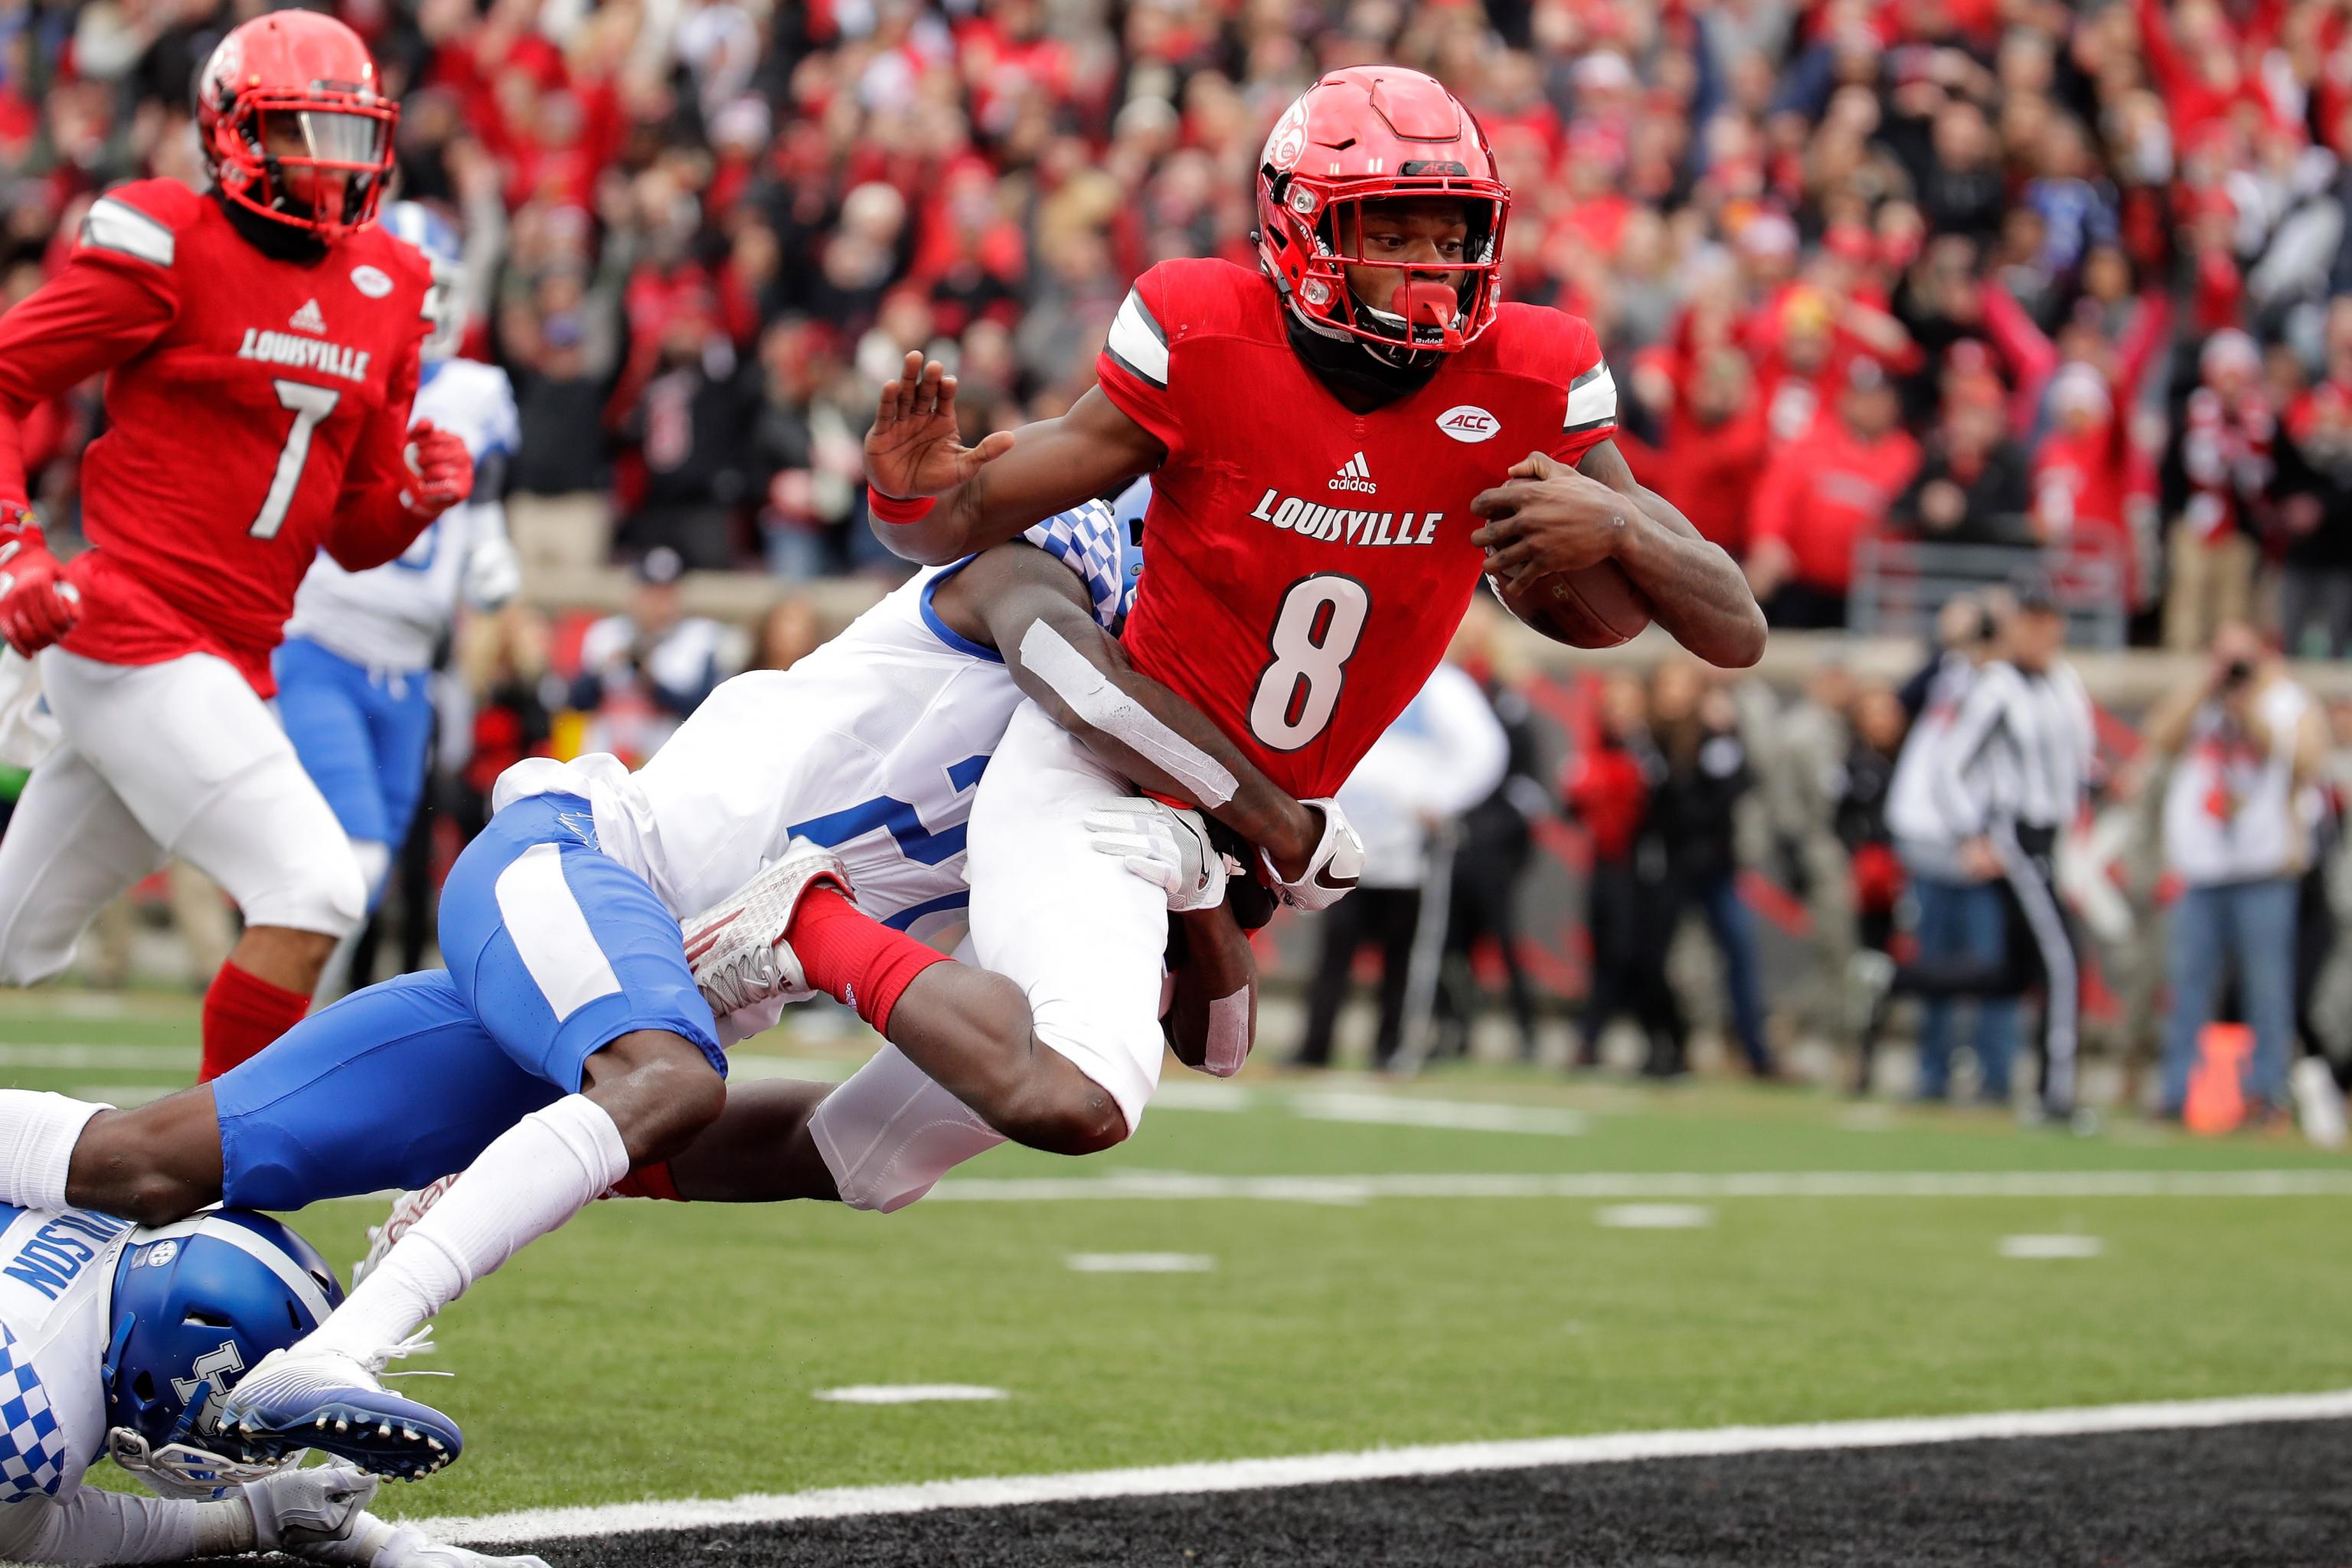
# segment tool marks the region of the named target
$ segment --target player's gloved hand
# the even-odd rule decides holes
[[[1181,912],[1213,908],[1223,901],[1228,870],[1223,856],[1212,845],[1205,822],[1198,813],[1139,796],[1089,811],[1085,822],[1097,852],[1121,858],[1126,869],[1165,892],[1169,910]]]
[[[512,599],[520,587],[520,564],[512,545],[506,539],[495,537],[480,540],[467,558],[462,588],[468,603],[478,609],[491,610],[500,607]]]
[[[1317,798],[1304,803],[1322,812],[1325,831],[1305,869],[1296,880],[1285,880],[1263,849],[1258,854],[1268,881],[1285,904],[1300,910],[1319,910],[1329,907],[1355,888],[1365,868],[1365,849],[1361,839],[1335,799]]]
[[[289,1468],[243,1485],[239,1490],[253,1515],[257,1549],[299,1551],[345,1541],[362,1519],[364,1509],[378,1490],[378,1479],[347,1465],[332,1464],[309,1468]]]
[[[28,657],[55,643],[72,628],[81,615],[81,592],[64,574],[64,569],[22,509],[0,507],[0,636],[19,653]]]
[[[460,1547],[437,1543],[414,1527],[404,1525],[398,1528],[367,1563],[367,1568],[549,1568],[544,1560],[533,1555],[505,1557],[492,1556]]]
[[[866,477],[873,488],[886,497],[908,500],[936,496],[971,478],[982,465],[1010,449],[1015,439],[1011,432],[992,432],[973,447],[961,444],[955,407],[957,382],[938,361],[926,361],[919,352],[907,353],[899,374],[881,388],[876,418],[865,444]]]
[[[408,433],[409,461],[416,479],[402,492],[403,502],[413,514],[432,519],[469,496],[473,483],[473,460],[462,438],[425,419],[412,426]]]

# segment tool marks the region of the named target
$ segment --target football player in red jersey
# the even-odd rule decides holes
[[[364,888],[352,851],[270,712],[271,658],[304,574],[320,548],[354,572],[391,560],[472,485],[464,443],[426,425],[408,429],[430,274],[423,255],[372,224],[390,169],[396,107],[381,98],[368,49],[346,26],[321,15],[285,10],[247,21],[224,37],[197,79],[195,116],[215,188],[201,195],[168,179],[129,183],[95,202],[64,269],[0,320],[0,637],[30,658],[62,739],[36,768],[0,849],[0,981],[26,985],[58,973],[96,911],[168,856],[185,858],[218,880],[243,910],[247,930],[205,999],[205,1076],[250,1056],[300,1017],[331,947],[363,917]],[[84,553],[61,565],[29,509],[19,426],[41,402],[103,371],[109,429],[83,462]]]
[[[1150,473],[1144,580],[1123,637],[1129,658],[1216,721],[1267,774],[1300,799],[1331,795],[1440,660],[1483,571],[1508,582],[1614,563],[1684,645],[1717,665],[1748,666],[1760,655],[1765,624],[1737,565],[1668,504],[1635,483],[1612,441],[1616,392],[1590,325],[1559,311],[1498,302],[1496,289],[1510,195],[1472,116],[1431,77],[1395,68],[1364,66],[1328,74],[1284,113],[1261,158],[1257,270],[1213,260],[1171,260],[1143,275],[1117,315],[1093,389],[1063,416],[964,447],[956,435],[953,380],[915,355],[884,393],[866,451],[878,534],[901,556],[942,562],[1008,537],[1040,516]],[[969,840],[976,961],[1028,986],[1038,1032],[1117,1097],[1130,1128],[1156,1083],[1160,1043],[1143,997],[1159,962],[1165,915],[1091,865],[1083,818],[1132,786],[1037,712],[1017,715],[975,798]],[[1046,955],[1076,942],[1097,957],[1084,992],[1053,993]],[[1345,880],[1342,847],[1328,841],[1312,865],[1270,868],[1294,889]],[[1074,705],[1084,696],[1033,687],[1033,695]]]

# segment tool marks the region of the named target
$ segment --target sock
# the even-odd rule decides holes
[[[37,1209],[67,1208],[66,1190],[71,1153],[87,1122],[98,1112],[110,1107],[53,1093],[0,1089],[0,1203]]]
[[[630,1160],[617,1127],[603,1107],[577,1093],[531,1114],[490,1143],[467,1172],[406,1233],[326,1322],[300,1343],[299,1350],[333,1350],[362,1359],[400,1341],[530,1242],[557,1228],[629,1173]]]
[[[607,1195],[683,1202],[667,1162],[657,1162],[635,1168],[614,1185]]]
[[[932,964],[948,961],[945,955],[863,913],[837,891],[828,887],[813,887],[803,895],[786,935],[811,986],[851,1005],[866,1023],[887,1036],[889,1017],[901,994],[915,976]]]
[[[206,992],[202,1011],[203,1052],[198,1082],[208,1082],[252,1058],[303,1018],[311,998],[264,981],[230,961],[223,963]]]

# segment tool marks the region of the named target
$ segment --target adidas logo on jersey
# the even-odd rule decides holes
[[[1370,475],[1364,454],[1359,450],[1340,468],[1338,474],[1328,483],[1328,488],[1334,490],[1349,490],[1375,494],[1378,487]]]
[[[289,325],[294,330],[321,335],[328,330],[315,298],[307,300],[290,318]]]

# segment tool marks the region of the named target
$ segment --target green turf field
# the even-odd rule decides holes
[[[2352,1164],[2276,1136],[2200,1142],[2127,1124],[2095,1137],[2018,1130],[2002,1116],[1860,1108],[1822,1092],[1706,1087],[1649,1091],[1491,1068],[1442,1073],[1409,1088],[1258,1075],[1224,1086],[1171,1069],[1171,1092],[1126,1147],[1082,1163],[1001,1150],[900,1215],[610,1202],[531,1249],[443,1317],[437,1378],[410,1385],[466,1425],[467,1456],[446,1476],[386,1494],[390,1510],[432,1514],[1636,1428],[1942,1413],[2352,1386],[2352,1355],[2328,1326],[2352,1316],[2352,1275],[2337,1255],[2352,1207]],[[194,1065],[193,1003],[45,993],[0,998],[0,1082],[106,1097],[144,1097],[186,1082]],[[1919,1173],[1927,1190],[1985,1173],[2015,1173],[2022,1195],[1740,1195],[1727,1173]],[[2060,1195],[2063,1173],[2201,1173],[2223,1196]],[[1003,1401],[875,1406],[819,1402],[821,1389],[888,1384],[973,1384],[1004,1389]],[[319,1205],[297,1224],[346,1268],[378,1204]],[[1072,1255],[1142,1253],[1208,1261],[1198,1272],[1075,1272]],[[2012,1258],[2004,1237],[2095,1237],[2096,1257]],[[1504,1177],[1483,1191],[1423,1179],[1403,1197],[1330,1177]],[[2235,1172],[2305,1172],[2305,1195],[2253,1194]],[[739,1072],[794,1073],[774,1037],[739,1059]],[[1547,1195],[1537,1177],[1611,1175]]]

